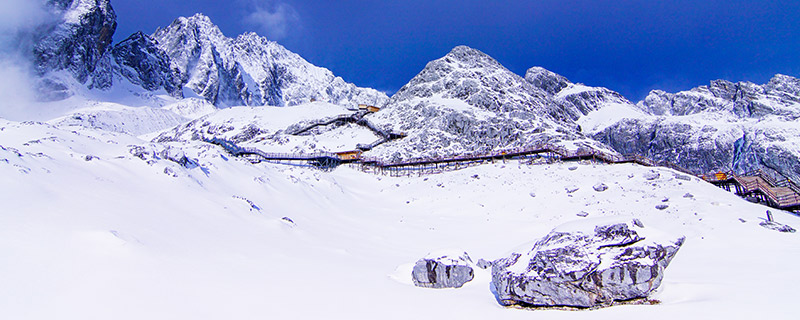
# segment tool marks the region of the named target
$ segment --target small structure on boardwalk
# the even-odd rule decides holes
[[[336,154],[340,160],[345,161],[356,161],[360,159],[361,159],[362,150],[352,150],[348,151],[336,152]]]
[[[359,103],[358,108],[360,111],[366,111],[372,113],[376,112],[380,110],[380,108],[375,106],[364,104],[360,104]]]

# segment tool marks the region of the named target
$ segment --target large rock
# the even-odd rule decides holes
[[[474,278],[474,272],[472,266],[472,261],[468,254],[464,252],[456,255],[442,253],[444,254],[432,254],[416,262],[412,272],[413,283],[417,286],[431,288],[459,288]]]
[[[666,268],[684,241],[684,237],[676,238],[666,237],[653,230],[646,230],[640,221],[635,219],[631,221],[596,224],[589,221],[569,224],[555,229],[536,243],[529,252],[515,253],[508,257],[494,262],[492,270],[492,285],[499,302],[504,305],[558,306],[589,307],[608,305],[613,302],[646,297],[660,285]]]

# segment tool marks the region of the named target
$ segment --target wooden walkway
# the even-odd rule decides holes
[[[737,175],[731,172],[722,173],[722,172],[707,177],[703,175],[703,179],[709,182],[743,197],[753,198],[772,207],[789,211],[796,211],[800,210],[800,187],[785,178],[776,179],[770,175],[763,171],[756,171],[747,173],[743,175]]]
[[[577,161],[590,161],[609,164],[633,163],[648,167],[657,166],[667,167],[689,175],[694,175],[691,171],[669,162],[659,163],[638,155],[618,155],[595,150],[568,150],[562,147],[546,143],[526,148],[505,150],[487,154],[467,154],[451,157],[410,159],[398,162],[388,162],[375,158],[365,158],[345,159],[335,153],[323,152],[304,154],[269,153],[253,148],[243,148],[228,140],[216,138],[208,138],[202,137],[203,141],[220,146],[233,155],[248,157],[254,162],[265,161],[269,162],[302,164],[326,170],[331,170],[343,164],[351,164],[365,172],[398,176],[406,176],[442,173],[491,162],[515,160],[531,164]],[[727,173],[720,173],[713,175],[700,177],[706,181],[744,197],[754,198],[771,207],[789,211],[800,211],[800,187],[785,178],[776,179],[762,171],[738,175]]]

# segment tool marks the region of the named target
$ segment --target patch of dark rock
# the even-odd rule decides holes
[[[652,171],[645,173],[643,176],[645,179],[646,180],[650,181],[658,179],[660,177],[660,173],[653,171]]]
[[[761,226],[768,229],[784,233],[795,233],[796,231],[795,229],[790,226],[773,221],[765,220],[758,224]]]
[[[608,188],[608,186],[603,183],[599,183],[595,185],[594,184],[593,188],[595,191],[600,192],[606,191]]]
[[[574,186],[572,187],[566,187],[565,189],[568,194],[571,194],[579,190],[579,187]]]
[[[659,210],[664,210],[668,208],[670,206],[665,204],[659,204],[661,205],[657,205],[655,208]]]
[[[472,261],[466,252],[456,257],[445,255],[424,258],[417,261],[412,271],[412,279],[415,286],[429,288],[459,288],[474,279],[474,269],[471,267]]]
[[[487,269],[491,267],[492,266],[492,262],[484,259],[479,259],[476,264],[477,267],[483,269]]]

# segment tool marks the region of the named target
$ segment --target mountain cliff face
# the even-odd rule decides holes
[[[565,117],[572,121],[576,121],[592,112],[612,106],[620,105],[633,108],[633,104],[618,93],[602,87],[591,87],[581,84],[577,84],[570,82],[567,78],[540,67],[532,67],[526,73],[525,80],[534,86],[546,92],[554,105],[553,108],[561,117]]]
[[[417,157],[441,157],[467,153],[488,153],[500,150],[532,146],[546,142],[569,145],[573,148],[606,148],[600,144],[585,137],[577,131],[578,127],[560,105],[554,102],[552,94],[508,70],[495,60],[482,52],[465,46],[455,48],[443,58],[430,62],[421,72],[395,94],[385,108],[369,117],[374,124],[388,131],[407,133],[407,138],[376,147],[369,155],[391,160],[400,160]]]
[[[80,83],[92,88],[106,89],[112,85],[110,54],[108,52],[116,26],[116,16],[109,0],[47,0],[47,7],[51,12],[54,19],[40,26],[33,36],[33,42],[32,55],[36,73],[46,79],[40,84],[44,93],[64,91],[67,86],[51,76],[60,71],[65,71]],[[50,97],[55,99],[63,98],[64,93]]]
[[[171,95],[175,97],[182,97],[182,88],[178,79],[178,75],[170,69],[170,59],[163,50],[158,47],[156,42],[150,37],[140,32],[137,32],[113,47],[112,52],[116,65],[114,71],[132,83],[138,85],[147,90],[152,91],[163,89]]]
[[[657,160],[674,162],[699,174],[719,170],[731,170],[742,173],[758,169],[773,173],[778,173],[800,182],[800,127],[796,126],[800,115],[800,80],[789,76],[777,75],[763,86],[747,82],[734,83],[722,80],[713,81],[708,85],[677,93],[652,91],[638,106],[644,113],[639,115],[620,115],[593,134],[595,138],[610,145],[622,153],[637,153]]]
[[[153,36],[159,46],[171,58],[170,63],[172,69],[177,71],[180,83],[218,106],[243,105],[253,106],[264,105],[284,106],[301,104],[315,99],[341,105],[350,106],[362,103],[382,106],[388,99],[386,95],[373,89],[359,88],[335,76],[329,70],[315,66],[278,44],[252,33],[243,34],[235,38],[226,38],[208,17],[199,14],[188,18],[179,18],[168,27],[156,31]]]

